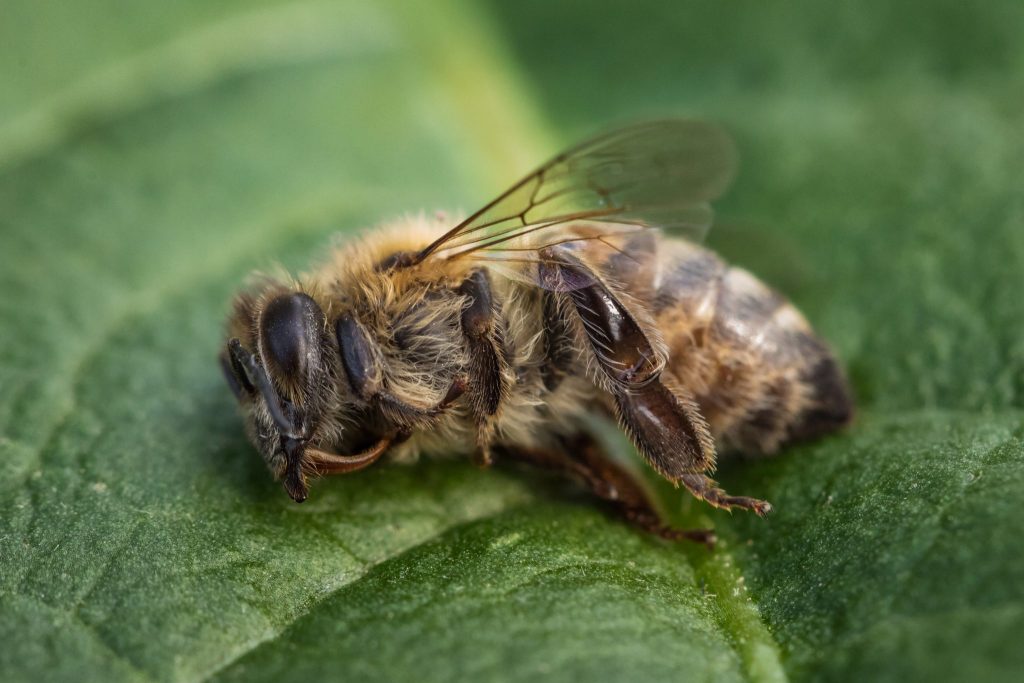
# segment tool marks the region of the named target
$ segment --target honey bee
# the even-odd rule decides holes
[[[359,471],[386,456],[405,461],[423,454],[462,453],[487,466],[497,457],[521,460],[572,476],[639,526],[664,537],[712,541],[709,530],[678,530],[665,524],[641,483],[604,453],[586,427],[588,414],[613,415],[647,463],[664,478],[717,508],[744,508],[763,516],[772,509],[766,501],[725,493],[708,475],[716,465],[716,451],[769,456],[788,443],[824,435],[850,422],[853,407],[846,380],[832,353],[791,303],[743,269],[728,264],[698,243],[712,221],[709,202],[723,193],[734,175],[737,154],[729,137],[715,125],[688,119],[637,124],[594,137],[556,156],[455,226],[441,217],[406,217],[337,248],[317,270],[293,280],[265,278],[236,297],[221,361],[227,381],[241,405],[249,438],[296,502],[307,499],[310,477]]]

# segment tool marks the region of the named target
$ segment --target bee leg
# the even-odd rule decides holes
[[[436,405],[429,407],[421,407],[410,405],[388,392],[382,380],[383,370],[379,351],[361,323],[351,314],[343,314],[337,322],[335,331],[344,371],[353,392],[362,400],[373,405],[394,424],[403,429],[414,429],[421,426],[426,426],[467,390],[468,383],[465,377],[455,377],[445,397]]]
[[[641,454],[656,471],[671,482],[684,485],[691,493],[717,507],[750,509],[761,515],[771,509],[768,503],[751,498],[730,496],[715,486],[713,481],[699,473],[712,469],[715,462],[715,445],[709,429],[694,400],[682,389],[673,388],[662,375],[663,362],[636,314],[624,305],[616,294],[584,263],[564,248],[550,247],[540,251],[543,260],[538,267],[539,284],[544,289],[558,294],[569,301],[596,362],[598,384],[613,397],[620,423]]]
[[[558,296],[550,291],[542,291],[542,309],[544,329],[543,339],[545,364],[541,369],[542,377],[545,387],[549,391],[555,391],[571,370],[576,359],[574,339],[569,321]]]
[[[491,445],[494,438],[493,433],[494,431],[492,422],[489,419],[482,424],[478,424],[477,441],[477,448],[472,457],[473,463],[480,468],[490,468],[494,463],[495,459],[493,450]]]
[[[657,510],[643,484],[625,469],[615,463],[604,454],[597,443],[589,436],[580,436],[567,441],[562,448],[545,449],[529,448],[502,448],[501,455],[558,473],[582,484],[595,495],[610,504],[622,517],[635,526],[667,540],[688,540],[704,544],[710,549],[714,547],[716,537],[713,531],[708,529],[682,530],[666,524]]]
[[[468,391],[471,408],[477,423],[477,438],[478,446],[474,459],[479,466],[488,467],[493,463],[491,447],[495,430],[494,419],[508,390],[508,384],[505,378],[508,367],[502,334],[495,312],[495,305],[486,271],[481,269],[473,272],[458,288],[458,292],[468,298],[468,304],[462,313],[461,322],[469,362],[468,373]]]
[[[680,529],[664,524],[659,515],[650,510],[638,507],[628,507],[622,506],[621,511],[625,519],[637,527],[647,532],[669,541],[687,540],[705,545],[709,550],[713,550],[717,542],[717,537],[713,529]]]
[[[714,445],[707,426],[694,401],[682,390],[674,389],[660,379],[643,386],[615,394],[616,407],[622,426],[654,469],[675,484],[684,486],[691,494],[715,507],[726,509],[735,508],[748,509],[763,517],[772,509],[768,502],[748,497],[732,496],[719,488],[713,480],[701,473],[713,467]],[[685,457],[680,457],[680,450]]]
[[[732,496],[716,486],[716,482],[703,474],[695,473],[681,476],[680,483],[696,497],[718,508],[729,509],[734,507],[751,510],[760,517],[764,517],[773,510],[769,502],[742,496]]]
[[[702,543],[712,550],[718,538],[711,529],[678,529],[665,523],[642,484],[624,468],[618,465],[605,455],[594,441],[588,438],[570,446],[591,473],[592,484],[591,489],[598,495],[614,503],[627,520],[644,530],[668,540],[687,540]],[[602,492],[613,494],[615,498],[605,497]]]

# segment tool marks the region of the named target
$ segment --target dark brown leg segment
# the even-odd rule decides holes
[[[684,392],[669,385],[661,376],[663,364],[638,318],[625,307],[613,291],[584,263],[564,249],[548,248],[541,251],[543,259],[539,267],[539,283],[542,288],[565,297],[571,302],[599,369],[606,380],[600,383],[614,398],[620,423],[641,454],[656,471],[671,482],[684,485],[691,493],[714,506],[724,508],[736,507],[753,510],[761,516],[771,509],[768,503],[753,498],[730,496],[715,486],[714,482],[700,473],[714,468],[715,446],[706,423],[695,402]]]
[[[461,322],[469,357],[469,383],[468,390],[471,407],[478,426],[477,431],[478,450],[475,459],[480,466],[492,465],[491,446],[494,430],[494,418],[508,390],[503,374],[507,364],[502,331],[497,324],[497,316],[487,274],[484,270],[476,270],[461,285],[458,291],[471,299],[462,314]]]
[[[626,520],[643,530],[669,540],[689,540],[701,543],[712,549],[716,541],[714,532],[706,529],[682,530],[666,525],[657,511],[644,487],[627,471],[608,458],[592,438],[581,436],[566,443],[563,448],[543,449],[503,449],[500,455],[570,477],[586,487],[595,495],[611,504]]]
[[[568,322],[560,310],[558,300],[553,292],[542,291],[542,304],[544,328],[544,355],[546,362],[542,370],[542,376],[547,391],[555,391],[572,367],[575,360],[576,352],[574,348],[572,332]]]
[[[763,517],[772,509],[768,502],[744,496],[732,496],[718,487],[714,481],[700,472],[709,469],[713,464],[713,459],[703,462],[695,460],[697,454],[713,454],[713,444],[705,423],[692,402],[677,394],[658,380],[635,390],[629,390],[615,396],[621,424],[641,451],[647,453],[647,459],[654,469],[667,479],[683,486],[696,497],[718,508],[729,509],[733,507],[750,510]]]
[[[702,474],[695,474],[685,474],[681,476],[680,483],[696,497],[705,501],[715,507],[725,509],[736,507],[751,510],[759,516],[763,517],[772,511],[771,503],[753,498],[741,496],[732,496],[716,486],[716,482]]]

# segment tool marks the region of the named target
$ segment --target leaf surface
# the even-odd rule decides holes
[[[0,27],[0,531],[0,675],[3,680],[634,680],[1009,679],[1024,666],[1016,635],[1024,631],[1024,424],[1024,305],[1024,194],[1022,9],[1016,4],[897,3],[889,8],[766,7],[596,3],[588,11],[531,0],[521,3],[188,2],[169,9],[96,0],[78,3],[8,1]],[[664,499],[682,524],[714,524],[723,540],[716,553],[662,543],[635,532],[571,489],[533,473],[503,468],[485,473],[457,460],[382,467],[317,485],[309,502],[297,507],[271,481],[244,438],[215,361],[227,300],[252,268],[302,268],[339,232],[352,232],[405,212],[471,209],[572,138],[611,123],[656,115],[690,115],[722,121],[736,136],[744,163],[736,187],[720,206],[711,245],[793,297],[849,366],[862,412],[850,431],[763,462],[726,464],[719,476],[731,490],[770,499],[778,511],[767,520],[711,512],[669,491]]]

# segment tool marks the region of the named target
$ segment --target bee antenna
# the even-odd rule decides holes
[[[257,363],[253,355],[242,347],[239,339],[235,338],[229,341],[229,348],[232,355],[245,371],[251,384],[255,385],[263,397],[271,417],[283,436],[295,437],[295,430],[293,422],[286,417],[282,409],[280,399],[264,367]]]

